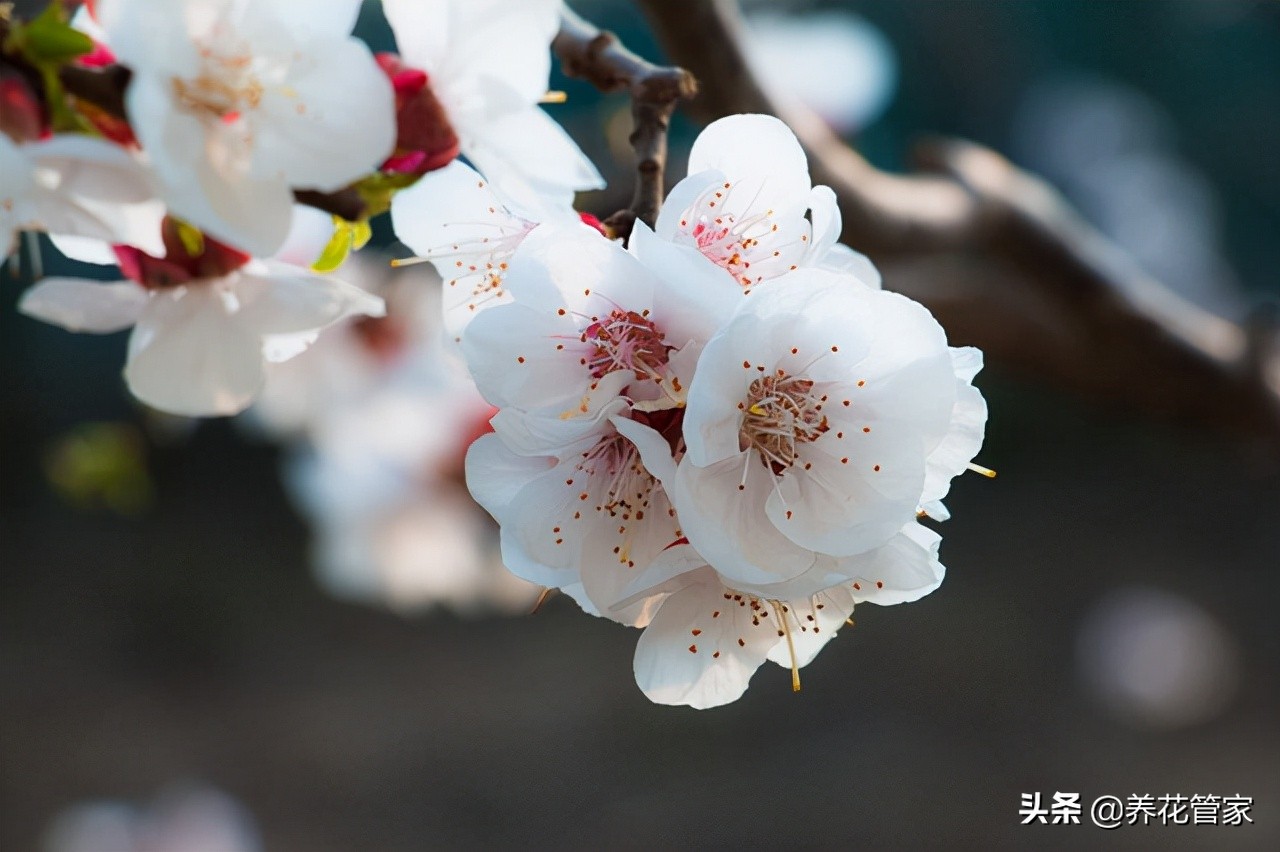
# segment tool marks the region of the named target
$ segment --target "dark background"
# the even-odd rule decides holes
[[[768,665],[737,704],[707,712],[652,706],[635,687],[629,669],[637,632],[586,616],[561,599],[535,617],[463,620],[444,611],[410,619],[330,600],[316,588],[307,564],[308,531],[289,507],[278,480],[278,450],[243,440],[229,422],[207,422],[185,437],[160,429],[129,402],[119,377],[126,337],[72,336],[16,314],[20,283],[3,278],[0,293],[0,850],[33,850],[54,814],[83,798],[147,801],[172,784],[196,780],[225,790],[252,811],[267,850],[411,849],[489,844],[586,847],[761,844],[825,846],[1275,848],[1280,841],[1280,636],[1275,620],[1280,562],[1280,478],[1274,460],[1214,434],[1169,427],[1136,413],[1092,407],[990,368],[978,379],[993,413],[981,461],[1001,471],[997,481],[965,476],[955,486],[942,552],[949,574],[941,590],[910,607],[867,607],[804,673],[804,692],[792,696],[787,671]],[[1146,115],[1109,153],[1146,152],[1205,191],[1136,209],[1184,211],[1220,258],[1224,277],[1191,276],[1179,287],[1207,305],[1232,314],[1280,293],[1280,4],[1239,2],[912,2],[809,5],[853,7],[884,31],[898,55],[899,88],[889,110],[859,141],[876,162],[892,167],[917,133],[952,132],[982,141],[1051,176],[1098,222],[1128,240],[1157,228],[1118,214],[1138,189],[1107,199],[1071,150],[1099,137],[1035,119],[1062,80],[1086,93],[1126,92],[1106,129]],[[1177,727],[1125,712],[1088,685],[1099,606],[1134,592],[1177,596],[1217,629],[1230,677],[1218,709]],[[153,494],[149,510],[131,516],[73,505],[48,482],[45,459],[70,428],[88,421],[125,422],[150,437],[144,453]],[[1018,826],[1020,792],[1216,794],[1254,796],[1253,826],[1203,827]],[[625,100],[597,99],[577,83],[552,81],[571,93],[564,120],[624,193],[628,177],[599,132]],[[574,4],[652,56],[652,42],[625,3]],[[680,123],[675,141],[687,144],[697,128]],[[1065,154],[1045,142],[1067,136]]]

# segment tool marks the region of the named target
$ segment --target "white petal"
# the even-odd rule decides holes
[[[275,253],[283,244],[292,223],[293,198],[288,182],[279,176],[255,180],[250,174],[252,144],[241,125],[207,124],[178,108],[167,80],[135,75],[125,95],[130,120],[161,182],[164,198],[173,214],[193,224],[217,240],[264,258]]]
[[[723,705],[736,700],[744,693],[752,676],[778,639],[771,618],[753,618],[755,611],[744,602],[733,600],[733,593],[723,587],[713,572],[702,571],[697,580],[666,599],[638,642],[634,662],[637,683],[648,698],[656,703],[689,706],[700,709]]]
[[[508,450],[496,434],[486,434],[474,441],[468,450],[466,458],[466,480],[473,498],[492,515],[496,518],[504,517],[507,509],[522,488],[531,480],[554,466],[554,460],[549,458],[532,458],[516,454]]]
[[[132,282],[103,283],[84,279],[64,278],[45,278],[26,291],[18,302],[18,310],[30,316],[57,325],[74,332],[111,333],[125,329],[137,322],[149,298],[146,290]]]
[[[726,177],[722,171],[711,169],[691,174],[677,182],[667,195],[658,215],[653,231],[665,241],[670,241],[681,227],[680,218],[702,195],[713,187],[725,183]]]
[[[829,248],[827,252],[816,259],[818,268],[831,271],[851,273],[862,282],[873,289],[881,289],[882,279],[879,271],[869,258],[840,243],[836,243]]]
[[[521,455],[566,457],[594,445],[601,435],[608,433],[608,423],[628,407],[627,401],[617,397],[628,383],[634,381],[634,375],[628,372],[617,371],[602,378],[594,389],[583,398],[580,405],[562,410],[558,405],[530,412],[511,405],[503,408],[492,419],[492,425],[509,449]]]
[[[461,140],[464,153],[487,178],[499,185],[509,182],[529,185],[533,190],[554,196],[569,192],[603,188],[606,182],[568,134],[538,106],[531,107],[494,118],[468,133],[469,128],[457,128],[465,134]]]
[[[297,267],[308,268],[320,257],[334,234],[334,223],[332,215],[313,207],[295,204],[289,233],[284,243],[274,255],[272,259]]]
[[[823,591],[807,599],[786,601],[787,626],[791,639],[790,645],[785,640],[777,643],[769,652],[768,659],[785,668],[790,668],[793,663],[798,668],[807,666],[844,625],[854,609],[854,592],[850,583],[843,584]]]
[[[264,338],[263,349],[263,357],[269,362],[274,364],[285,362],[303,353],[317,340],[319,335],[319,331],[311,331],[277,335],[269,335]]]
[[[873,422],[872,431],[866,434],[859,428],[830,428],[817,442],[797,447],[796,465],[782,475],[766,503],[766,513],[774,526],[796,544],[820,553],[841,556],[862,553],[880,545],[894,535],[904,522],[914,517],[925,476],[925,463],[919,439],[913,440],[910,424],[899,424],[896,429]]]
[[[982,446],[987,418],[987,405],[981,394],[971,383],[983,363],[981,351],[971,347],[950,349],[956,380],[956,399],[947,433],[926,459],[926,476],[921,503],[930,516],[940,520],[945,520],[946,509],[937,503],[948,494],[952,478],[963,472]]]
[[[34,188],[34,167],[20,147],[5,134],[0,132],[0,257],[10,253],[17,230],[29,224],[29,198]]]
[[[377,317],[385,315],[385,306],[381,298],[332,276],[315,274],[308,270],[273,261],[266,261],[249,266],[232,278],[232,287],[240,303],[241,322],[245,327],[262,335],[287,335],[310,332],[326,327],[345,318],[360,315]]]
[[[235,414],[247,407],[264,382],[261,336],[244,324],[232,310],[229,295],[216,281],[154,293],[131,335],[125,378],[133,394],[150,406],[166,412],[188,416],[217,416]]]
[[[774,210],[783,210],[805,203],[811,187],[806,157],[793,132],[779,119],[765,115],[744,114],[725,117],[712,123],[699,134],[690,152],[688,169],[690,175],[707,170],[718,170],[736,184],[759,182],[757,190]]]
[[[331,192],[375,170],[392,152],[396,136],[395,101],[391,84],[363,43],[343,37],[316,47],[323,51],[321,59],[306,57],[295,64],[282,84],[267,87],[258,108],[251,113],[255,132],[252,175],[260,179],[283,178],[291,186]]]
[[[130,244],[156,255],[165,253],[159,231],[165,208],[156,196],[151,175],[133,156],[118,146],[100,139],[62,135],[28,146],[41,188],[34,198],[41,227],[53,232],[99,239],[119,244]]]
[[[839,570],[853,580],[853,596],[858,601],[886,605],[915,601],[939,587],[945,575],[945,567],[937,560],[941,538],[937,533],[913,521],[906,526],[884,546],[866,554],[839,560]]]
[[[655,294],[655,321],[660,321],[664,332],[669,341],[695,340],[701,343],[706,341],[726,323],[742,302],[743,290],[730,275],[691,246],[677,244],[661,238],[643,222],[636,221],[627,248],[660,282]]]
[[[443,168],[429,173],[412,186],[395,194],[390,213],[396,236],[421,257],[430,259],[445,282],[444,307],[446,332],[457,338],[480,310],[510,301],[501,284],[513,254],[536,223],[511,211],[483,177],[457,159]]]
[[[244,4],[244,17],[241,22],[241,29],[251,35],[273,36],[277,41],[284,32],[292,41],[320,50],[322,45],[350,34],[355,26],[361,6],[361,0],[327,0],[319,5],[311,0],[259,0]]]
[[[815,560],[814,553],[792,542],[767,519],[765,505],[772,491],[772,475],[750,451],[705,467],[690,464],[687,456],[677,467],[673,496],[684,534],[689,541],[730,584],[735,586],[776,584],[798,577],[811,568]]]
[[[507,0],[384,0],[383,9],[395,33],[398,46],[408,64],[424,69],[445,90],[454,89],[479,76],[508,87],[510,99],[532,105],[545,93],[550,69],[550,43],[559,28],[559,0],[523,0],[514,4]]]
[[[99,239],[61,234],[48,234],[49,238],[56,250],[66,257],[79,262],[105,266],[116,266],[119,260],[112,248],[112,243]]]
[[[193,77],[199,72],[200,57],[191,41],[192,37],[207,37],[220,15],[220,8],[229,5],[222,2],[200,2],[196,0],[145,2],[134,0],[101,0],[95,7],[95,16],[106,35],[106,40],[118,60],[138,73],[155,73],[168,76]]]

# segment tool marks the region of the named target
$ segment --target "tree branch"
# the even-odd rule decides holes
[[[603,92],[629,91],[631,98],[634,129],[629,138],[637,157],[637,180],[632,201],[628,209],[614,214],[604,221],[617,234],[626,239],[636,218],[653,227],[663,199],[669,121],[678,102],[695,96],[698,88],[694,77],[682,68],[656,66],[628,50],[613,33],[599,30],[566,7],[562,14],[561,28],[552,45],[565,75],[586,80]]]
[[[1274,450],[1280,449],[1280,338],[1275,320],[1261,315],[1246,328],[1194,306],[1142,271],[1127,255],[1086,222],[1045,181],[1019,169],[988,148],[957,140],[931,140],[914,152],[919,172],[908,177],[879,171],[848,146],[811,109],[766,93],[742,54],[741,13],[735,0],[691,0],[681,3],[639,0],[668,55],[696,73],[704,90],[690,110],[705,121],[744,111],[781,116],[796,132],[808,154],[815,183],[825,183],[836,191],[844,219],[843,239],[882,266],[887,284],[924,302],[945,325],[953,342],[978,344],[995,363],[1016,372],[1047,379],[1083,395],[1261,438]]]

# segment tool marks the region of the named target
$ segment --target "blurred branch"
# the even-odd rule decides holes
[[[1143,272],[1132,259],[1082,219],[1052,187],[987,148],[958,139],[925,141],[913,154],[919,172],[906,176],[881,172],[848,146],[811,109],[767,95],[742,53],[742,14],[735,0],[638,0],[669,56],[697,75],[703,91],[690,110],[705,121],[736,113],[774,113],[792,126],[808,153],[815,183],[826,183],[837,192],[844,221],[843,240],[873,258],[884,271],[887,284],[924,302],[947,328],[953,342],[978,344],[1000,366],[1057,383],[1088,397],[1118,401],[1180,420],[1198,422],[1264,439],[1274,449],[1280,446],[1280,326],[1268,313],[1244,327],[1198,308]]]
[[[565,7],[562,13],[561,29],[551,45],[568,77],[584,79],[604,93],[628,91],[631,97],[634,129],[629,138],[637,157],[637,181],[630,206],[604,221],[620,237],[627,237],[636,218],[653,226],[663,198],[669,120],[678,102],[696,96],[698,88],[695,78],[682,68],[656,66],[628,50],[613,33],[600,30]]]

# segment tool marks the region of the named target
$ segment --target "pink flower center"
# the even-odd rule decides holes
[[[755,201],[734,208],[730,201],[740,201],[733,194],[741,191],[731,181],[708,188],[682,215],[679,224],[680,230],[704,256],[730,273],[746,289],[798,266],[808,249],[809,236],[807,219],[781,227],[773,209],[754,209]]]
[[[649,379],[660,380],[661,374],[668,362],[671,347],[666,344],[662,334],[648,316],[647,310],[642,313],[615,309],[605,318],[594,322],[586,328],[581,337],[582,342],[593,344],[595,354],[589,358],[588,365],[593,377],[598,378],[617,370],[632,370],[638,380]]]

